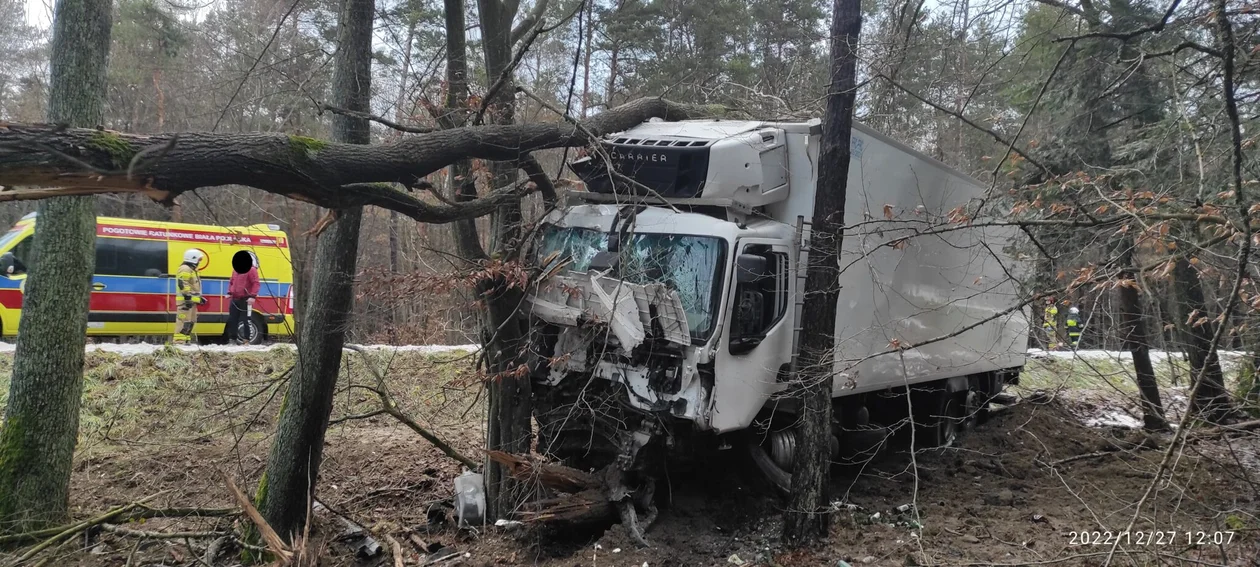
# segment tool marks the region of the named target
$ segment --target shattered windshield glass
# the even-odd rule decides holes
[[[720,278],[719,273],[724,251],[724,243],[720,238],[689,235],[630,233],[621,246],[619,278],[634,284],[662,283],[678,292],[687,317],[692,338],[702,343],[712,331],[717,313]],[[569,270],[581,273],[587,271],[592,260],[598,252],[608,250],[608,233],[582,228],[564,228],[548,225],[543,230],[536,256],[540,260],[555,252],[560,252],[560,257],[572,259]]]

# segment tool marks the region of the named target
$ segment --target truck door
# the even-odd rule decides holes
[[[741,239],[736,246],[737,253],[726,311],[725,331],[715,362],[714,410],[710,423],[715,429],[722,431],[747,427],[772,393],[781,389],[791,360],[793,324],[791,316],[795,285],[788,245],[780,240],[764,239]]]

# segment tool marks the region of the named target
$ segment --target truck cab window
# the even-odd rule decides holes
[[[745,246],[737,261],[733,328],[731,343],[733,352],[746,352],[756,346],[769,330],[773,328],[786,312],[788,301],[788,259],[786,253],[774,251],[769,245],[751,244]]]

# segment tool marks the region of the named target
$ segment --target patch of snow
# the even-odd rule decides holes
[[[265,352],[274,349],[294,349],[295,345],[288,343],[276,343],[268,345],[178,345],[173,347],[185,352],[223,352],[230,353]],[[398,352],[416,352],[424,354],[432,354],[454,352],[475,352],[480,349],[480,345],[409,345],[403,346],[381,345],[357,345],[366,350],[388,350]],[[168,346],[163,344],[141,343],[98,343],[85,345],[85,352],[99,351],[128,356],[154,353]],[[11,353],[15,351],[15,343],[0,342],[0,353]]]
[[[1109,410],[1102,413],[1102,415],[1085,420],[1085,424],[1090,427],[1120,427],[1132,429],[1142,428],[1143,424],[1141,420],[1119,410]]]
[[[1041,349],[1034,348],[1027,351],[1027,355],[1032,358],[1082,359],[1091,360],[1106,360],[1127,361],[1132,360],[1132,354],[1127,351],[1087,350],[1062,350],[1048,351]],[[1158,363],[1167,360],[1170,356],[1179,359],[1184,359],[1184,354],[1180,352],[1172,352],[1153,350],[1149,352],[1153,363]],[[1240,351],[1219,351],[1219,355],[1223,359],[1237,358],[1246,354]]]

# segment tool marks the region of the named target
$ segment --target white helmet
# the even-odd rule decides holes
[[[194,248],[186,250],[183,257],[183,261],[194,266],[199,266],[206,254],[200,250]]]
[[[1079,313],[1079,309],[1076,307],[1071,307],[1068,311],[1072,314],[1077,314]]]

